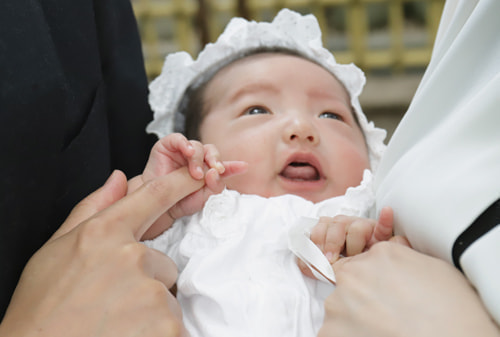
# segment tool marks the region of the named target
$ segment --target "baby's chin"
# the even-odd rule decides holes
[[[245,191],[237,190],[240,194],[257,195],[261,197],[268,198],[277,197],[285,195],[293,195],[297,196],[314,203],[318,203],[328,199],[344,195],[346,193],[338,193],[340,192],[335,193],[331,192],[332,193],[312,193],[309,191],[259,191],[254,189]],[[230,189],[229,187],[226,188]]]
[[[318,203],[328,199],[344,195],[344,193],[329,193],[317,195],[319,194],[315,193],[317,194],[312,194],[307,192],[299,193],[295,192],[293,193],[289,193],[296,195],[314,203]]]
[[[266,198],[276,197],[284,195],[295,195],[314,203],[318,203],[328,199],[344,195],[347,190],[350,186],[332,186],[328,184],[316,185],[313,181],[312,184],[304,183],[284,183],[282,182],[274,184],[271,183],[267,184],[262,183],[248,184],[246,181],[243,185],[241,182],[227,180],[226,183],[226,189],[236,191],[241,194],[254,195]]]

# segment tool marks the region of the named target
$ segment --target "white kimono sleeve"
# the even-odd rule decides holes
[[[414,248],[420,251],[446,260],[460,268],[476,288],[496,322],[500,324],[500,228],[499,224],[500,172],[500,21],[498,17],[500,10],[500,0],[448,0],[445,6],[430,63],[408,111],[393,136],[374,179],[377,193],[377,209],[387,205],[392,206],[395,213],[395,224],[397,233],[407,236]]]

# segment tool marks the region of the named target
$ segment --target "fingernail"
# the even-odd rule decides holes
[[[207,173],[207,175],[209,174],[213,175],[216,181],[218,182],[222,179],[221,178],[218,171],[214,168],[210,168]]]
[[[333,253],[331,252],[327,252],[325,255],[325,256],[330,263],[334,262],[333,261]]]
[[[111,183],[111,181],[113,181],[118,171],[118,170],[115,169],[111,174],[106,181],[103,186],[105,186]]]
[[[203,178],[204,174],[203,170],[199,165],[196,169],[196,170],[199,174],[199,177],[200,179]]]
[[[219,174],[223,174],[225,172],[225,168],[223,164],[221,162],[217,162],[216,165],[215,164],[217,170]]]

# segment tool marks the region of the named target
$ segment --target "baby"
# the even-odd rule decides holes
[[[150,239],[166,229],[163,234],[147,244],[168,254],[178,265],[177,297],[183,310],[185,325],[191,336],[316,336],[323,319],[323,300],[334,288],[334,276],[329,265],[341,255],[353,255],[392,235],[392,211],[385,208],[378,221],[366,219],[375,201],[370,180],[384,149],[385,132],[368,123],[360,107],[358,98],[365,81],[363,73],[355,65],[337,65],[332,54],[322,47],[318,23],[312,15],[302,16],[285,8],[271,23],[233,19],[216,43],[207,45],[194,62],[186,52],[168,55],[161,75],[151,85],[150,102],[156,117],[147,129],[162,137],[153,149],[148,164],[139,180],[145,181],[187,165],[194,179],[205,179],[206,187],[180,201],[160,218],[147,234]],[[319,279],[304,277],[296,263],[297,256],[304,260],[303,271]]]

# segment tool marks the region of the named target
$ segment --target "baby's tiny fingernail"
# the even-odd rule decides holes
[[[216,161],[215,167],[216,165],[216,170],[217,170],[219,174],[223,174],[225,172],[225,168],[223,164],[222,163],[218,161],[217,163]]]
[[[333,259],[333,253],[331,252],[327,252],[325,255],[325,256],[330,263],[334,262]]]
[[[216,181],[219,181],[220,180],[220,176],[217,170],[218,169],[212,168],[211,168],[207,171],[207,175],[212,175]]]
[[[202,178],[204,175],[203,169],[199,166],[196,168],[196,172],[197,172],[199,177]]]

